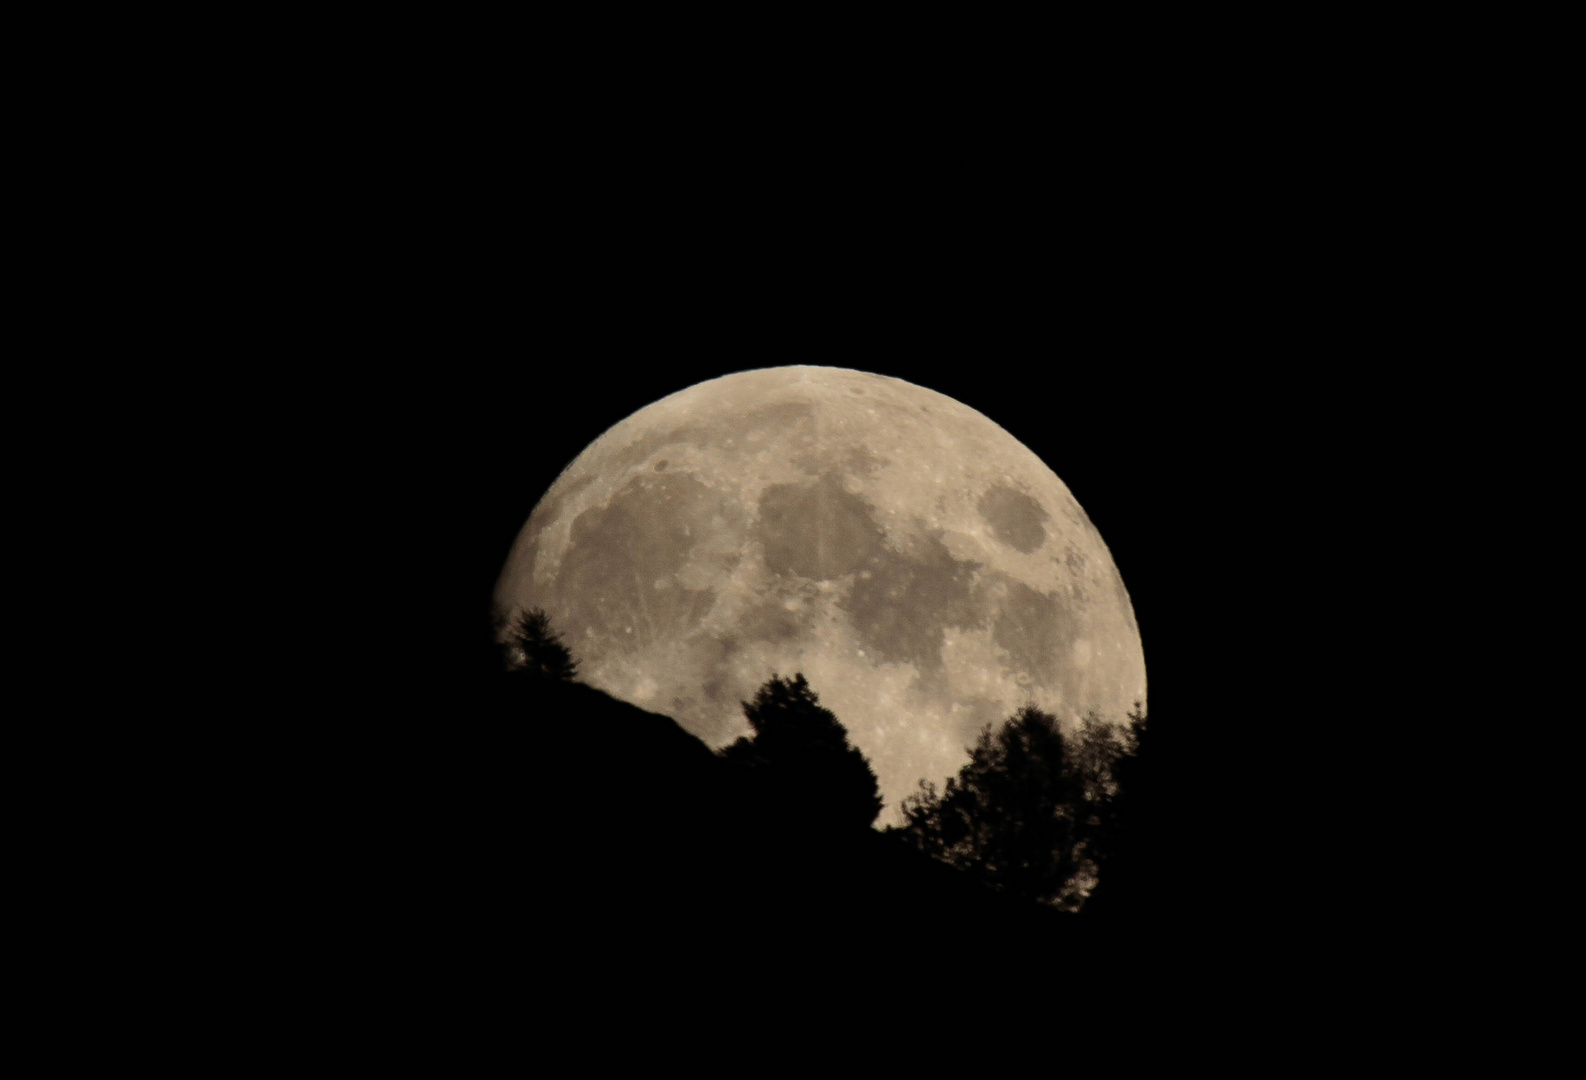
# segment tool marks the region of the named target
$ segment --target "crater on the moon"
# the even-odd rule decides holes
[[[1065,555],[1065,564],[1071,572],[1077,576],[1083,574],[1086,568],[1087,559],[1071,542],[1067,547]]]
[[[649,459],[655,451],[672,444],[685,441],[700,425],[682,425],[668,430],[651,432],[629,444],[616,449],[608,467],[618,474]],[[595,479],[596,473],[586,471],[579,479],[586,484]]]
[[[978,511],[990,527],[995,538],[1022,553],[1029,554],[1041,547],[1046,538],[1045,522],[1050,518],[1033,498],[1000,483],[983,494],[977,504]]]

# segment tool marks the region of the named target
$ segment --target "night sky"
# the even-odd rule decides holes
[[[1418,700],[1428,674],[1407,660],[1426,620],[1394,586],[1422,552],[1394,546],[1381,512],[1418,496],[1447,442],[1418,442],[1409,422],[1441,408],[1440,352],[1423,343],[1468,317],[1451,302],[1414,308],[1421,277],[1401,221],[1436,185],[1393,193],[1379,161],[1331,155],[1301,118],[1232,126],[1221,112],[1176,114],[1180,87],[1167,87],[1127,118],[1064,102],[1051,117],[987,122],[984,110],[957,107],[956,131],[934,112],[898,141],[879,113],[837,146],[812,114],[790,135],[768,116],[733,127],[647,112],[639,92],[601,114],[567,102],[584,84],[517,86],[517,63],[498,69],[508,88],[460,80],[443,101],[437,79],[385,118],[329,112],[323,140],[306,147],[293,129],[292,170],[268,177],[261,199],[227,206],[247,227],[214,239],[263,272],[261,289],[213,274],[221,291],[249,298],[240,316],[218,303],[248,381],[234,405],[268,390],[273,453],[309,473],[310,501],[298,505],[299,471],[266,474],[290,504],[284,546],[320,571],[299,622],[347,649],[322,665],[342,678],[329,693],[316,672],[277,741],[322,774],[346,834],[309,824],[337,869],[369,834],[391,833],[428,785],[432,732],[467,731],[475,691],[496,667],[487,622],[492,590],[513,539],[558,473],[608,427],[663,396],[729,372],[792,364],[833,365],[905,379],[956,399],[1003,427],[1051,467],[1093,520],[1127,585],[1144,647],[1152,724],[1171,726],[1174,785],[1161,796],[1189,839],[1170,903],[1206,957],[1238,952],[1303,980],[1348,920],[1385,919],[1384,877],[1413,858],[1418,835],[1385,824],[1419,769],[1396,767],[1376,747],[1445,737]],[[1436,215],[1439,243],[1461,243],[1458,215]],[[1216,970],[1203,965],[1182,976],[1197,995]],[[210,412],[228,424],[230,397]]]
[[[1332,643],[1338,604],[1356,602],[1317,575],[1367,527],[1337,500],[1349,477],[1318,471],[1319,443],[1344,368],[1321,363],[1334,345],[1314,305],[1296,300],[1287,286],[1220,258],[1197,266],[1135,263],[1096,226],[1086,226],[1069,255],[987,262],[997,247],[893,251],[885,269],[804,239],[781,260],[747,257],[720,237],[681,252],[676,222],[664,236],[623,232],[622,216],[580,231],[575,221],[555,224],[547,246],[519,248],[460,225],[464,240],[438,241],[372,312],[383,319],[376,369],[401,370],[370,396],[366,475],[375,477],[369,521],[391,520],[396,550],[379,557],[397,609],[412,615],[427,662],[443,686],[478,675],[491,592],[511,543],[540,496],[569,462],[607,428],[655,400],[703,380],[754,367],[807,364],[848,367],[913,381],[977,409],[1037,453],[1068,486],[1100,531],[1127,585],[1142,635],[1153,718],[1198,732],[1179,745],[1197,804],[1184,812],[1222,823],[1216,881],[1239,881],[1240,904],[1270,904],[1326,875],[1294,842],[1290,822],[1313,811],[1302,791],[1316,772],[1314,734],[1349,694],[1296,673],[1314,666],[1318,635]],[[759,245],[795,242],[784,222]]]

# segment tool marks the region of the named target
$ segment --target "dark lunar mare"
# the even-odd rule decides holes
[[[684,566],[698,540],[694,523],[716,516],[742,517],[721,495],[692,476],[675,472],[637,474],[604,506],[591,507],[572,522],[570,542],[555,576],[555,609],[574,643],[590,632],[640,647],[654,641],[675,639],[699,624],[715,602],[715,590],[683,588],[672,576]],[[730,570],[730,556],[720,568]]]

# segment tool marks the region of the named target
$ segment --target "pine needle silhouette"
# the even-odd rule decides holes
[[[552,627],[548,616],[541,608],[523,610],[513,619],[507,634],[505,645],[507,667],[511,671],[533,680],[570,681],[576,679],[578,664]]]

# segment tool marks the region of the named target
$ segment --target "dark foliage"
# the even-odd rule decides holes
[[[520,612],[509,626],[505,642],[507,669],[527,678],[552,681],[570,681],[576,678],[578,664],[551,626],[548,616],[543,610],[536,608]]]
[[[1120,779],[1132,764],[1139,734],[1143,730],[1144,718],[1138,712],[1130,714],[1130,725],[1125,728],[1103,721],[1094,715],[1087,716],[1068,740],[1071,773],[1075,784],[1075,819],[1084,873],[1094,883],[1117,847],[1118,815],[1121,808]]]
[[[1160,877],[1154,873],[1172,860],[1164,848],[1163,820],[1178,817],[1165,799],[1158,732],[1137,705],[1124,738],[1128,751],[1117,756],[1111,768],[1113,785],[1107,799],[1103,822],[1094,841],[1094,856],[1098,864],[1098,884],[1086,901],[1086,915],[1115,916],[1130,921],[1148,919],[1160,922],[1164,913],[1149,905],[1188,888],[1191,875]]]
[[[908,977],[923,965],[952,985],[975,985],[977,1002],[1033,971],[1047,973],[1069,964],[1102,979],[1116,962],[1115,946],[1060,910],[982,888],[980,882],[869,828],[880,803],[868,766],[802,678],[772,680],[746,707],[755,735],[731,751],[716,753],[673,721],[573,681],[521,677],[498,666],[488,676],[453,686],[443,699],[405,699],[386,708],[359,747],[358,771],[335,774],[345,802],[336,817],[318,813],[303,835],[315,845],[312,863],[295,844],[289,857],[302,875],[267,915],[286,933],[306,922],[324,937],[314,962],[330,954],[368,971],[386,1000],[421,1006],[427,1022],[449,1009],[472,1024],[511,1025],[525,975],[576,1006],[610,992],[616,978],[656,988],[679,1010],[714,1010],[717,998],[677,992],[688,985],[750,987],[755,998],[807,1002],[810,989],[854,1015],[876,1007],[880,982]],[[790,786],[780,781],[778,765],[802,745],[815,763]],[[856,797],[830,805],[845,761]],[[480,650],[494,659],[499,643],[480,634]],[[956,926],[972,934],[972,948],[954,942]],[[1106,944],[1107,964],[1088,961]]]
[[[1127,754],[1124,742],[1114,727],[1091,716],[1073,735],[1065,737],[1053,717],[1027,705],[995,731],[989,724],[970,751],[971,759],[940,793],[928,780],[903,805],[904,824],[896,831],[909,846],[972,875],[997,891],[1077,911],[1093,884],[1112,839],[1116,765]]]
[[[819,697],[800,672],[788,680],[775,676],[759,689],[753,702],[741,703],[755,735],[741,738],[720,752],[729,763],[754,774],[789,800],[788,809],[814,827],[870,827],[883,807],[878,784],[865,756],[848,742],[846,730],[831,711],[819,705]]]

